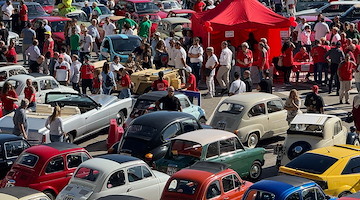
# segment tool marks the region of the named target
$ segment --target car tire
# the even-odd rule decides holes
[[[249,148],[255,148],[257,145],[259,141],[259,136],[258,134],[254,132],[254,133],[249,134],[249,136],[247,142],[248,143],[246,143]]]
[[[356,139],[353,144],[355,146],[360,146],[360,141],[357,139]]]
[[[349,191],[343,191],[345,192],[341,192],[338,196],[339,198],[342,197],[347,196],[351,194],[353,194]]]
[[[124,115],[123,111],[119,111],[116,117],[117,122],[118,126],[123,126],[123,125],[125,121],[125,113]]]
[[[55,196],[53,192],[49,190],[46,190],[42,192],[44,193],[44,194],[48,196],[51,200],[55,200]]]
[[[259,179],[262,173],[262,166],[260,162],[258,161],[256,161],[251,165],[249,173],[249,177],[251,180],[255,180],[254,181]]]
[[[66,139],[65,137],[65,142],[68,143],[73,143],[74,141],[74,137],[71,131],[69,134],[68,132]]]

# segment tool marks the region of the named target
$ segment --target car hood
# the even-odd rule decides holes
[[[10,180],[15,180],[15,186],[28,187],[35,179],[35,175],[36,175],[34,170],[15,164],[12,168],[8,173],[6,177],[3,179],[2,185],[3,186],[4,186],[3,184],[5,184]]]
[[[66,198],[73,199],[88,199],[94,192],[94,190],[95,186],[91,186],[90,184],[86,184],[82,182],[73,180],[71,183],[64,187],[64,188],[58,195],[59,199],[68,199]]]
[[[297,16],[310,15],[317,15],[320,13],[316,10],[318,9],[307,9],[309,10],[305,10],[297,12],[296,13],[295,15]]]

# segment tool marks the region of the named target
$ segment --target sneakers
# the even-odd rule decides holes
[[[213,95],[209,93],[203,98],[208,99],[214,98],[213,97]]]

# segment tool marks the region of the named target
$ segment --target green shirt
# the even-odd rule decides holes
[[[99,7],[98,6],[92,9],[95,11],[97,11],[98,15],[98,16],[102,15],[102,13]]]
[[[70,40],[70,46],[71,48],[69,49],[74,50],[80,50],[80,35],[78,34],[73,34],[75,35],[71,35]]]
[[[150,20],[146,20],[148,21],[144,21],[140,23],[138,36],[142,37],[149,38],[149,32],[151,25],[152,24]]]
[[[123,29],[123,25],[126,23],[130,25],[131,27],[135,27],[139,25],[133,20],[129,18],[123,18],[117,21],[118,28],[119,30]]]

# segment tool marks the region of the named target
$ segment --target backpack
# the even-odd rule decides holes
[[[114,84],[113,80],[109,75],[108,73],[106,76],[105,86],[107,87],[111,87],[115,85]]]

